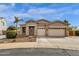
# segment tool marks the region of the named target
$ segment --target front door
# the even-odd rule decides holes
[[[33,26],[29,26],[29,35],[34,35],[34,31],[35,27]]]
[[[26,27],[22,27],[22,33],[26,33]]]

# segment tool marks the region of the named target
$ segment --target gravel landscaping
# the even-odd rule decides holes
[[[0,39],[0,43],[7,43],[20,42],[36,42],[36,37],[32,36],[28,36],[30,37],[18,37],[14,39],[5,39],[7,38],[3,39]]]

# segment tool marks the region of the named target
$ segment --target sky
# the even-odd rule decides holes
[[[70,3],[72,4],[68,3],[0,3],[0,17],[4,17],[6,19],[7,25],[8,26],[14,25],[13,20],[14,22],[14,16],[16,16],[20,18],[21,19],[23,19],[23,21],[20,21],[19,24],[23,24],[27,21],[30,20],[34,20],[45,19],[51,21],[59,20],[62,21],[66,19],[68,20],[70,24],[74,26],[78,26],[79,28],[79,4],[75,3]]]

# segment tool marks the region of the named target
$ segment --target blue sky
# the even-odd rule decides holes
[[[13,25],[14,25],[13,20],[14,22],[14,16],[16,16],[24,20],[25,21],[18,23],[21,24],[28,20],[33,19],[34,20],[45,19],[50,21],[59,20],[64,21],[62,20],[66,19],[74,26],[79,26],[79,4],[75,3],[76,4],[62,3],[32,3],[34,4],[30,3],[1,3],[0,6],[0,17],[4,17],[6,19],[7,23],[8,26]]]

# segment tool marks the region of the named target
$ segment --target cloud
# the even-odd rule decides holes
[[[71,5],[64,7],[56,9],[57,8],[48,8],[51,6],[44,8],[32,8],[27,11],[28,14],[37,15],[35,14],[39,15],[37,14],[42,15],[42,14],[49,15],[47,14],[52,15],[50,14],[55,15],[62,15],[62,16],[66,14],[72,14],[73,10],[72,7],[75,5]],[[56,4],[55,4],[56,6],[58,5]]]
[[[33,8],[29,9],[26,13],[32,16],[29,17],[36,19],[34,18],[38,19],[43,18],[48,18],[46,17],[53,19],[62,19],[60,18],[64,16],[64,15],[69,13],[70,11],[69,9],[69,11],[66,9],[70,7],[56,9],[50,8],[46,7],[48,8]]]
[[[14,16],[20,17],[24,18],[22,17],[31,17],[31,15],[26,13],[15,13]]]
[[[16,4],[15,3],[11,3],[11,6],[15,7]]]
[[[8,10],[9,8],[9,6],[4,5],[0,5],[0,11]]]
[[[68,6],[67,8],[65,7],[66,8],[55,9],[47,7],[43,8],[45,7],[41,8],[32,8],[32,7],[28,9],[26,13],[26,9],[25,6],[30,6],[31,5],[32,6],[34,4],[30,5],[32,4],[26,4],[23,9],[20,9],[20,10],[16,12],[15,13],[14,8],[15,6],[16,8],[15,3],[10,4],[12,5],[8,5],[2,4],[0,6],[0,11],[4,11],[0,13],[3,13],[1,15],[9,17],[12,16],[17,16],[21,18],[25,17],[23,18],[27,17],[32,18],[42,18],[47,15],[48,16],[50,16],[54,18],[56,17],[59,18],[59,16],[63,16],[65,14],[70,13],[68,11],[70,10],[67,10]],[[7,11],[8,11],[8,12],[7,13]],[[5,13],[4,14],[4,12],[5,12]],[[23,12],[24,12],[24,13],[23,14]]]
[[[28,9],[26,13],[26,8],[25,7],[19,11],[16,12],[14,11],[15,4],[13,3],[13,4],[11,4],[11,6],[10,5],[0,5],[0,9],[2,9],[3,13],[1,14],[0,15],[5,16],[7,18],[8,17],[9,21],[11,21],[11,22],[14,21],[13,16],[16,16],[20,18],[26,18],[29,17],[29,18],[40,19],[40,18],[47,18],[47,17],[53,18],[53,19],[59,19],[64,16],[63,15],[68,14],[71,12],[70,9],[69,9],[70,7],[64,7],[65,8],[53,9],[53,8],[45,7],[45,8],[43,7],[43,8],[33,8],[32,7]],[[30,4],[27,4],[28,7]],[[6,13],[3,12],[6,11]],[[10,11],[10,12],[7,12],[7,11]],[[67,9],[67,8],[69,8]],[[68,9],[69,9],[69,10]]]
[[[72,11],[74,15],[79,15],[79,9],[74,10]]]
[[[2,4],[0,4],[0,10],[1,12],[4,11],[12,10],[12,7],[8,5]]]
[[[27,13],[32,14],[46,14],[51,13],[55,13],[57,11],[55,9],[45,8],[37,8],[33,9],[29,9]]]

